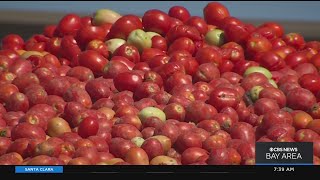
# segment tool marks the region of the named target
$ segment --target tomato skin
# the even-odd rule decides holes
[[[284,35],[283,39],[287,45],[288,45],[296,49],[297,50],[301,50],[305,47],[306,43],[303,36],[301,34],[295,33],[289,33],[285,35]]]
[[[103,27],[97,26],[85,26],[81,28],[80,28],[75,37],[75,40],[76,38],[78,44],[81,49],[85,49],[85,48],[90,41],[95,40],[99,40],[104,41],[106,37],[107,33]]]
[[[239,25],[243,25],[243,22],[239,19],[235,17],[231,16],[229,16],[224,18],[220,21],[219,28],[221,29],[225,29],[226,26],[230,24]]]
[[[23,47],[25,43],[21,36],[16,34],[9,34],[4,37],[3,38],[1,42],[2,48],[3,49],[7,49],[16,50],[23,49]]]
[[[103,74],[103,70],[106,65],[107,65],[108,61],[108,60],[99,53],[97,51],[91,50],[87,50],[79,54],[79,65],[86,67],[92,70],[95,75],[99,76]]]
[[[61,19],[56,28],[56,32],[58,36],[62,37],[66,35],[70,35],[74,36],[78,33],[77,32],[81,27],[81,19],[78,15],[74,14],[67,14]]]
[[[222,57],[219,51],[213,47],[209,46],[211,47],[207,47],[199,49],[197,53],[196,54],[195,58],[198,62],[200,64],[209,63],[213,63],[217,66],[219,66],[222,62]]]
[[[125,72],[117,75],[114,79],[114,84],[117,90],[120,91],[128,90],[132,92],[135,92],[136,88],[142,84],[142,77],[136,73],[132,72]]]
[[[60,57],[60,52],[63,50],[60,50],[62,38],[58,37],[52,37],[46,44],[46,48],[45,50],[54,55],[58,57],[59,55]]]
[[[223,87],[217,87],[211,92],[210,97],[208,101],[208,103],[212,105],[220,111],[222,109],[226,107],[231,107],[235,108],[237,106],[241,99],[238,92],[234,89]]]
[[[307,63],[308,61],[307,57],[306,57],[304,52],[300,51],[296,51],[298,52],[294,52],[286,56],[285,60],[284,58],[286,65],[287,65],[292,68],[294,68],[298,66],[298,65],[303,63]]]
[[[265,53],[259,58],[259,62],[261,65],[262,66],[272,71],[276,71],[281,69],[285,67],[285,63],[283,59],[275,53],[271,51]]]
[[[150,47],[154,48],[164,51],[166,51],[168,47],[167,42],[165,38],[161,36],[155,36],[151,38],[152,42],[152,46]]]
[[[61,56],[71,61],[71,65],[74,66],[75,66],[79,65],[78,58],[78,57],[81,52],[81,50],[76,41],[72,36],[65,36],[61,39],[60,52]]]
[[[150,31],[158,33],[161,35],[165,35],[168,31],[170,28],[170,16],[169,16],[165,13],[162,11],[156,9],[152,9],[147,11],[146,11],[142,18],[142,22],[143,26],[146,31]]]
[[[108,32],[107,39],[109,39],[118,38],[126,40],[128,36],[130,33],[131,32],[136,29],[143,29],[142,23],[139,18],[138,16],[132,15],[125,15],[118,19],[112,26],[109,33]]]
[[[261,53],[269,51],[272,49],[272,45],[268,39],[263,37],[252,37],[248,39],[246,45],[247,45],[246,50],[249,56],[254,57],[252,56],[259,54],[257,53]]]
[[[247,39],[250,34],[246,29],[245,26],[241,25],[240,25],[229,24],[225,26],[224,30],[225,34],[225,38],[227,42],[235,42],[241,44],[245,44],[245,40]]]
[[[80,122],[78,129],[78,134],[83,138],[87,138],[87,137],[96,135],[99,129],[99,124],[97,120],[98,119],[95,119],[91,117],[88,117],[84,119]]]
[[[190,39],[185,37],[182,37],[177,39],[169,46],[168,51],[169,56],[172,52],[173,52],[177,50],[185,50],[189,52],[190,54],[194,54],[195,50],[195,46],[194,42]]]
[[[92,24],[92,17],[90,16],[83,16],[85,17],[81,17],[81,26],[91,26]]]
[[[113,54],[113,56],[121,56],[126,58],[131,61],[131,62],[136,63],[140,62],[140,55],[139,51],[135,46],[126,44],[124,44],[122,45],[116,49],[116,50]]]
[[[308,89],[310,91],[315,94],[320,91],[320,77],[319,75],[311,74],[306,74],[302,75],[299,79],[299,84],[300,84],[302,88]]]
[[[230,14],[227,8],[222,4],[218,2],[210,2],[212,3],[208,3],[206,7],[203,9],[203,13],[205,21],[209,24],[217,26],[219,26],[222,19],[223,20],[225,18],[230,16]]]
[[[189,10],[182,6],[174,6],[169,9],[168,14],[171,17],[173,17],[182,21],[182,22],[186,22],[190,17],[191,16]]]
[[[265,23],[260,26],[263,27],[268,27],[272,29],[275,33],[276,37],[281,38],[283,36],[284,32],[284,28],[282,27],[283,26],[275,22],[265,22]]]
[[[207,33],[208,29],[208,26],[204,19],[200,18],[202,17],[197,16],[193,16],[189,18],[185,23],[187,25],[191,26],[196,27],[199,32],[201,33],[199,34],[203,34],[203,35]]]
[[[110,57],[109,56],[108,46],[102,41],[100,40],[93,40],[89,42],[86,48],[86,50],[94,50],[98,52],[106,58]]]
[[[182,25],[178,25],[170,29],[166,35],[167,42],[170,44],[171,43],[175,40],[181,37],[185,37],[189,38],[194,41],[201,41],[202,39],[201,35],[197,28],[193,27],[194,26]]]

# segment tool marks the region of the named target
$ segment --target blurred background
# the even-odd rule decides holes
[[[155,8],[167,12],[173,5],[181,5],[185,7],[190,11],[191,15],[202,17],[202,11],[206,4],[211,1],[135,1],[48,1],[0,1],[0,38],[9,33],[15,33],[19,34],[25,39],[29,38],[32,34],[41,33],[45,25],[52,24],[57,24],[62,17],[68,13],[76,13],[82,16],[91,15],[97,10],[103,8],[108,8],[123,14],[134,14],[142,16],[146,10]],[[312,1],[255,1],[221,1],[229,10],[232,16],[239,18],[245,22],[252,23],[258,25],[268,21],[275,21],[280,23],[284,26],[286,33],[293,32],[301,33],[307,41],[314,40],[320,40],[320,2]]]

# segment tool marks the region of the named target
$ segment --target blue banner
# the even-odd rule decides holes
[[[15,173],[63,173],[63,166],[15,166]]]

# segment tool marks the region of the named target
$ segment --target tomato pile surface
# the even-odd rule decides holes
[[[223,4],[216,2],[209,2],[203,9],[203,16],[192,16],[186,8],[179,6],[173,6],[166,12],[156,9],[151,9],[145,12],[142,17],[133,14],[121,15],[109,9],[101,9],[89,16],[81,17],[76,14],[67,14],[55,25],[49,25],[45,27],[42,34],[35,34],[27,40],[16,34],[9,34],[1,39],[0,62],[0,165],[196,165],[255,165],[255,142],[313,142],[314,164],[320,164],[320,41],[306,41],[300,33],[286,32],[282,25],[276,22],[266,22],[258,26],[248,24],[233,16]]]

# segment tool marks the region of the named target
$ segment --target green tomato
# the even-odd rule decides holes
[[[157,117],[164,122],[166,121],[166,116],[164,112],[158,108],[154,107],[147,107],[143,109],[138,113],[138,115],[142,123],[144,123],[147,118],[150,117]]]
[[[271,80],[272,76],[271,72],[267,69],[263,67],[257,66],[252,66],[248,68],[247,69],[244,74],[244,78],[245,77],[252,73],[256,72],[264,74],[269,80],[270,78]]]
[[[275,87],[276,88],[278,88],[278,86],[274,80],[273,79],[269,79],[269,83]]]
[[[131,139],[131,143],[132,142],[138,146],[139,147],[141,147],[145,140],[143,138],[139,137],[135,137]]]
[[[260,93],[264,88],[261,86],[253,86],[255,87],[251,88],[250,93],[251,100],[254,102],[259,99],[259,95]]]
[[[111,53],[112,55],[116,49],[122,45],[126,43],[126,41],[122,39],[118,38],[113,38],[115,39],[111,39],[105,42],[108,47],[108,49]]]
[[[215,29],[213,30],[212,30],[206,33],[205,38],[205,40],[209,45],[220,46],[224,44],[224,31],[223,31],[219,29]]]
[[[144,31],[140,29],[135,29],[137,30],[133,30],[128,36],[127,43],[136,47],[141,52],[146,48],[151,48],[152,44],[152,41],[149,35],[147,35]]]
[[[103,24],[110,23],[112,24],[116,22],[121,16],[121,15],[116,12],[109,9],[100,9],[96,11],[93,18],[93,25],[99,26]]]

